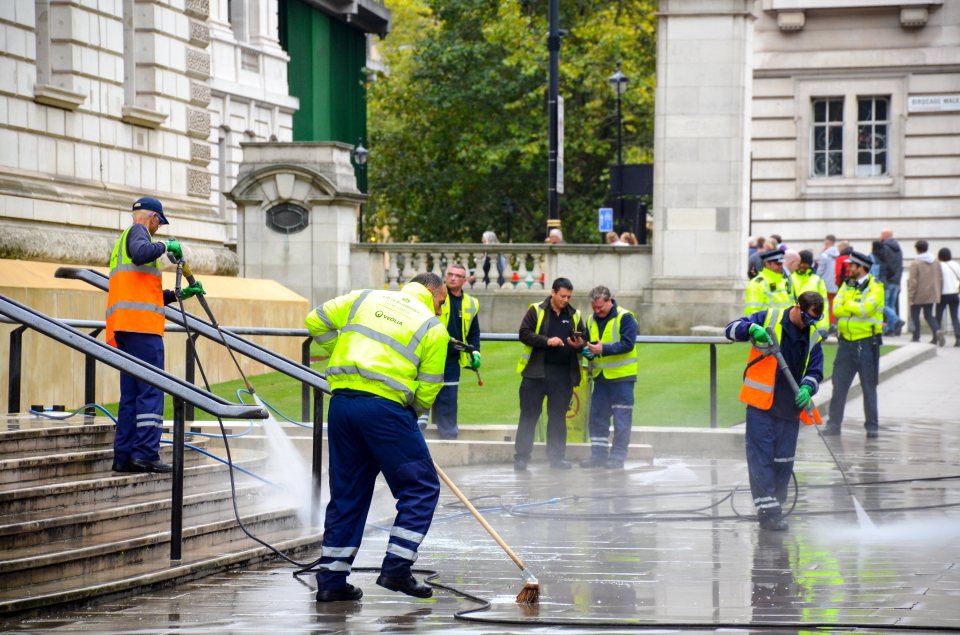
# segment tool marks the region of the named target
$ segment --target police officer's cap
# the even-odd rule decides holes
[[[783,252],[778,249],[766,251],[760,254],[760,258],[762,262],[783,262],[784,258]]]
[[[133,204],[132,211],[143,210],[151,211],[156,213],[161,225],[169,224],[163,213],[163,208],[161,203],[158,199],[151,197],[142,197]]]
[[[872,262],[869,256],[857,251],[852,251],[849,257],[850,262],[855,264],[860,265],[868,269],[872,266]]]

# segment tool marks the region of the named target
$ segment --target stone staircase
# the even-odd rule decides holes
[[[273,553],[246,536],[235,521],[227,466],[189,449],[185,453],[182,561],[170,561],[171,475],[112,473],[113,424],[107,420],[85,423],[79,417],[68,422],[41,420],[31,417],[10,417],[0,427],[0,615],[108,595],[133,593],[140,589],[199,577],[271,557]],[[294,510],[276,502],[267,484],[235,471],[238,508],[244,524],[255,535],[287,553],[311,547],[321,540],[320,530],[302,526]],[[252,448],[233,452],[235,464],[257,473],[265,464],[265,454]],[[172,447],[161,445],[162,460],[172,462]],[[199,447],[209,446],[206,439],[187,441]]]

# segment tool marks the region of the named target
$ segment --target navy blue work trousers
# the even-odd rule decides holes
[[[164,394],[160,389],[121,372],[120,383],[120,398],[114,444],[114,463],[120,465],[128,463],[133,459],[159,461],[159,443],[162,434]],[[117,348],[160,369],[164,369],[164,348],[163,339],[161,335],[117,331],[115,335]]]
[[[877,389],[879,378],[879,360],[880,338],[875,336],[854,341],[839,339],[832,376],[833,384],[833,392],[830,404],[828,426],[832,429],[839,430],[843,420],[848,391],[855,376],[859,374],[861,385],[865,420],[864,428],[869,431],[877,431],[879,427]]]
[[[384,575],[406,577],[417,558],[419,546],[429,529],[439,497],[439,480],[425,441],[418,427],[416,413],[393,401],[374,396],[335,394],[331,398],[328,412],[329,470],[330,501],[326,509],[320,568],[317,578],[320,588],[335,589],[344,587],[361,542],[377,476],[382,472],[393,496],[397,499],[397,513],[390,534],[382,569]]]
[[[635,382],[619,382],[595,381],[591,401],[589,421],[589,430],[592,458],[626,460],[631,433]],[[611,416],[613,420],[613,441],[608,453],[608,441]]]
[[[437,426],[439,437],[443,439],[456,439],[458,435],[458,389],[460,377],[459,355],[447,361],[444,373],[444,383],[433,405],[431,412],[431,420]]]
[[[788,487],[793,470],[799,427],[799,418],[788,419],[772,416],[770,412],[748,406],[746,416],[746,454],[751,492],[759,517],[780,517],[787,497]]]

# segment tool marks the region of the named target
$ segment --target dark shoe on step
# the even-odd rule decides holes
[[[821,434],[825,436],[837,436],[841,433],[839,427],[826,425],[821,430]]]
[[[133,468],[130,463],[122,462],[117,462],[115,461],[112,466],[112,470],[115,472],[128,473],[132,473],[138,471]]]
[[[624,469],[624,461],[612,458],[609,458],[605,463],[605,467],[608,469]]]
[[[759,524],[762,529],[768,531],[786,531],[789,527],[788,523],[781,517],[777,516],[778,517],[764,518],[759,519]]]
[[[564,459],[555,459],[550,461],[550,468],[556,470],[567,470],[572,468],[572,464]]]
[[[377,579],[376,584],[389,590],[403,593],[414,597],[423,598],[429,598],[433,596],[432,589],[429,585],[418,581],[411,575],[404,577],[394,577],[381,574]]]
[[[168,473],[172,472],[172,466],[158,460],[156,461],[152,461],[141,459],[133,459],[130,464],[132,471],[138,472],[161,473]]]
[[[316,596],[316,602],[322,602],[358,601],[362,598],[363,594],[361,589],[347,583],[344,587],[335,589],[318,589]]]
[[[905,321],[899,320],[894,327],[894,336],[900,336],[905,325]]]
[[[599,468],[606,466],[606,459],[598,457],[590,457],[579,462],[579,466],[584,469]]]
[[[527,461],[523,459],[514,459],[514,471],[520,472],[527,471]]]

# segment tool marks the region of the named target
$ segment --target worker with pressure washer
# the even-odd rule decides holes
[[[447,329],[451,339],[445,364],[443,385],[432,407],[431,416],[441,439],[456,439],[458,435],[458,389],[462,365],[476,371],[481,367],[480,342],[479,301],[464,291],[467,273],[465,267],[459,263],[453,263],[448,266],[445,279],[448,295],[441,312],[440,319]],[[426,427],[427,414],[423,414],[418,421],[422,430]],[[466,342],[472,350],[463,350],[462,342]]]
[[[784,253],[777,248],[760,253],[760,257],[763,267],[758,274],[747,283],[746,292],[746,303],[745,314],[749,315],[769,309],[789,309],[794,303],[794,299],[789,289],[787,277],[784,273]]]
[[[322,551],[319,563],[317,602],[360,600],[363,590],[346,583],[361,542],[377,476],[381,472],[397,501],[397,511],[377,585],[424,599],[432,595],[432,588],[410,574],[419,547],[429,529],[439,496],[439,481],[426,442],[417,425],[418,412],[428,411],[442,386],[449,334],[438,318],[448,293],[442,279],[433,273],[415,275],[401,291],[359,290],[334,298],[309,313],[305,321],[309,333],[330,355],[326,375],[333,393],[328,409],[329,471],[330,501],[326,509]]]
[[[884,286],[868,273],[872,263],[870,257],[860,252],[851,251],[847,265],[848,277],[837,293],[833,306],[838,328],[838,348],[834,363],[833,376],[833,393],[830,404],[828,421],[821,434],[826,435],[840,435],[848,391],[855,375],[859,375],[863,402],[866,434],[867,438],[877,438],[879,429],[877,391],[879,379],[879,358],[884,318]]]
[[[795,305],[788,310],[771,309],[736,319],[726,326],[725,335],[729,340],[753,342],[744,376],[740,399],[746,403],[746,454],[751,491],[761,529],[784,531],[789,527],[783,518],[783,510],[792,473],[800,420],[811,423],[804,409],[809,407],[823,377],[823,354],[817,325],[824,313],[824,300],[816,291],[806,291],[799,296]],[[791,386],[790,379],[778,371],[778,355],[782,356],[793,379],[799,387],[796,393]]]
[[[594,385],[591,399],[589,425],[591,456],[579,462],[580,468],[595,468],[622,469],[627,456],[631,430],[635,388],[638,370],[636,340],[638,328],[635,314],[619,306],[607,286],[599,285],[590,290],[589,297],[593,313],[586,318],[586,343],[581,352],[589,362]],[[612,446],[608,442],[611,416],[614,430]]]
[[[150,197],[142,197],[132,204],[133,224],[121,234],[111,253],[106,319],[106,342],[145,362],[164,369],[164,306],[176,301],[176,292],[162,289],[159,260],[166,252],[182,259],[182,248],[176,239],[153,243],[152,238],[161,225],[168,225],[160,200]],[[115,433],[113,470],[119,472],[172,472],[172,467],[160,460],[159,445],[163,420],[163,393],[160,389],[121,372],[119,409]],[[181,290],[181,298],[186,299],[205,292],[198,282]]]

